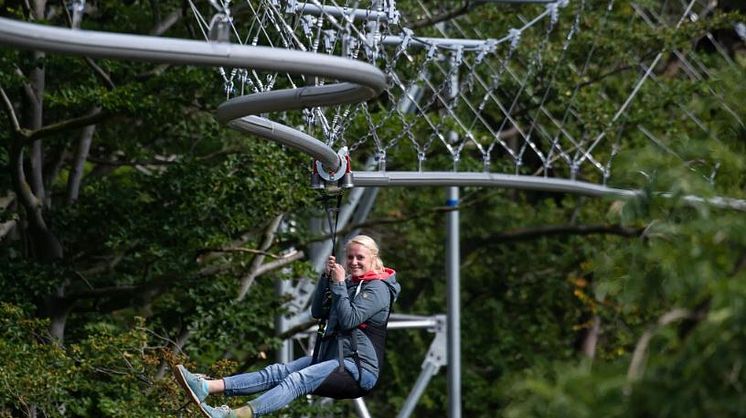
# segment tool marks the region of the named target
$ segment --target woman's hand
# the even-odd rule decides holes
[[[326,267],[327,274],[333,281],[337,283],[344,282],[346,273],[342,265],[338,264],[334,256],[329,256]]]

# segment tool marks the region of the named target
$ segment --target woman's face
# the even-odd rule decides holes
[[[356,243],[352,243],[347,248],[347,270],[352,276],[357,277],[361,276],[367,272],[372,270],[373,262],[373,256],[370,249],[362,245]]]

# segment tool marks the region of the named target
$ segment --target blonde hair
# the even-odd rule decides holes
[[[383,273],[384,269],[384,265],[382,260],[379,255],[379,248],[377,244],[374,239],[366,235],[357,235],[351,239],[347,242],[345,247],[348,248],[352,244],[357,244],[362,246],[366,248],[370,251],[373,258],[372,267],[373,271],[377,273]]]

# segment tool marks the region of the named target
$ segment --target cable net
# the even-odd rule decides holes
[[[271,119],[298,128],[335,148],[347,145],[354,157],[375,155],[380,169],[407,171],[438,170],[477,171],[558,177],[608,184],[615,158],[649,141],[708,178],[714,179],[719,163],[709,157],[681,155],[675,146],[676,135],[693,125],[706,138],[715,138],[710,126],[698,113],[714,109],[697,109],[692,97],[706,95],[723,98],[716,82],[711,81],[710,66],[734,65],[728,49],[705,27],[688,24],[713,13],[711,1],[614,1],[564,0],[543,4],[508,5],[484,2],[470,8],[445,2],[400,1],[384,0],[367,2],[270,0],[235,2],[215,0],[199,5],[189,0],[204,39],[301,50],[346,57],[371,63],[386,73],[389,88],[377,98],[364,103],[266,115]],[[249,69],[219,69],[227,97],[282,88],[322,84],[329,81],[280,73],[260,74]],[[744,126],[730,103],[723,99],[716,110]],[[697,46],[681,43],[694,38],[710,48],[704,59]]]

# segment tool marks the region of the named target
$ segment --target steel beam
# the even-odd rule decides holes
[[[520,175],[513,175],[484,172],[415,172],[379,171],[375,172],[354,172],[354,180],[355,186],[364,187],[401,187],[424,186],[473,186],[500,187],[529,190],[561,192],[594,196],[614,196],[630,198],[636,196],[639,192],[628,190],[612,188],[592,183],[555,178]]]

